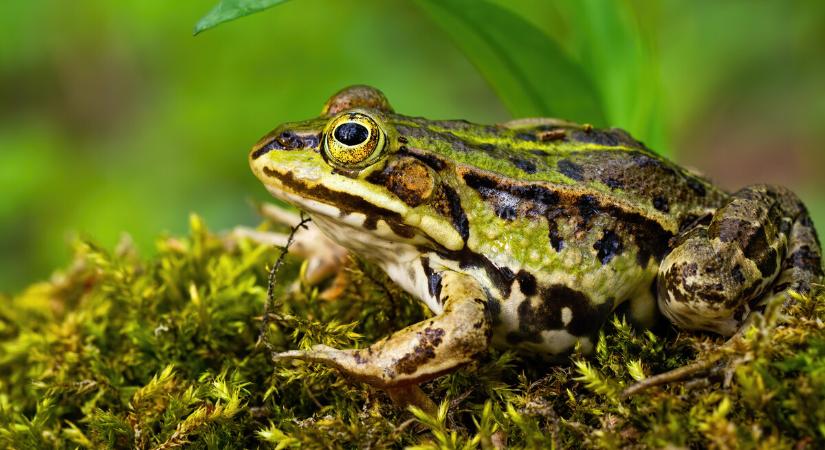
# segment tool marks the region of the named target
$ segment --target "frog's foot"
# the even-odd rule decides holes
[[[716,211],[709,223],[699,224],[676,237],[672,249],[660,266],[658,277],[658,302],[661,310],[673,323],[682,328],[711,331],[730,337],[743,325],[751,309],[763,306],[761,302],[774,294],[787,294],[790,290],[809,295],[813,284],[821,282],[823,276],[820,245],[805,207],[792,192],[780,187],[757,185],[740,190],[722,207]]]
[[[323,345],[317,345],[308,350],[294,350],[273,355],[274,362],[295,359],[320,363],[336,368],[349,378],[386,390],[395,403],[401,405],[412,404],[430,412],[434,405],[428,401],[417,385],[453,370],[462,365],[470,362],[487,349],[491,335],[491,325],[484,294],[474,279],[452,272],[445,272],[442,277],[441,298],[445,299],[443,312],[433,318],[411,325],[364,349],[336,349]]]
[[[348,253],[346,249],[326,237],[313,222],[308,222],[299,228],[294,235],[289,251],[307,261],[307,265],[303,275],[303,282],[310,285],[316,285],[333,276],[338,276],[329,288],[321,294],[321,298],[330,299],[335,298],[342,290],[342,286],[346,286],[346,273],[340,269],[346,264]],[[233,236],[237,238],[244,237],[258,243],[272,246],[285,247],[289,238],[289,234],[256,230],[245,227],[236,227],[233,231]],[[299,215],[270,204],[265,204],[260,207],[260,213],[266,218],[278,223],[292,227],[298,226],[302,220]]]

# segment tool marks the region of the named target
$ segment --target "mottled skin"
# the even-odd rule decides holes
[[[397,393],[470,362],[492,344],[548,356],[567,354],[577,345],[588,352],[601,326],[617,306],[628,301],[630,314],[639,324],[651,324],[659,310],[678,327],[732,335],[766,295],[792,290],[806,294],[822,279],[821,248],[805,208],[793,193],[781,187],[752,186],[730,195],[700,177],[660,157],[620,129],[602,130],[552,119],[524,119],[498,125],[479,125],[461,121],[436,121],[395,114],[380,90],[358,85],[339,92],[327,102],[319,119],[281,125],[261,140],[250,153],[251,169],[274,195],[306,211],[323,232],[339,244],[381,266],[395,282],[428,305],[435,317],[403,329],[363,350],[341,350],[318,346],[308,351],[286,352],[279,357],[316,361],[335,366],[349,376]]]

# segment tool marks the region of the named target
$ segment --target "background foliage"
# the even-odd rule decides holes
[[[506,72],[496,74],[502,54],[552,81],[557,75],[558,61],[537,56],[528,44],[510,46],[495,59],[472,49],[472,40],[451,40],[462,30],[452,22],[429,1],[296,0],[191,37],[192,26],[214,6],[210,1],[173,3],[160,0],[12,1],[0,3],[0,291],[16,291],[69,259],[68,235],[80,232],[109,247],[127,230],[143,252],[151,253],[157,231],[184,232],[188,211],[199,211],[216,229],[257,222],[249,201],[268,198],[248,169],[245,158],[248,147],[277,123],[315,116],[326,97],[346,84],[367,83],[383,88],[398,111],[435,118],[462,118],[482,122],[500,121],[555,105],[553,98],[519,97],[506,88]],[[812,210],[816,223],[825,223],[825,188],[817,169],[825,166],[825,83],[825,3],[814,0],[792,2],[607,0],[500,1],[489,2],[532,25],[594,85],[604,123],[626,128],[655,149],[707,173],[730,189],[758,181],[783,182],[799,192]],[[512,30],[481,22],[482,32],[521,35]],[[595,113],[580,120],[600,122]],[[461,13],[462,1],[448,2]]]

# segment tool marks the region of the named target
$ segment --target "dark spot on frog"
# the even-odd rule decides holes
[[[466,243],[469,237],[469,222],[465,212],[461,204],[461,200],[456,191],[446,184],[441,184],[441,191],[446,199],[451,220],[455,229],[459,234],[463,241]]]
[[[686,182],[688,187],[694,191],[698,196],[703,197],[706,195],[706,190],[704,185],[700,181],[693,177],[688,176]]]
[[[356,350],[353,354],[353,358],[357,365],[362,365],[364,364],[368,361],[362,357],[360,353],[360,351]]]
[[[513,271],[508,267],[504,266],[497,269],[503,279],[507,281],[508,285],[512,284],[512,283],[515,279],[515,275]]]
[[[428,257],[422,257],[420,261],[425,274],[427,278],[428,290],[431,296],[441,303],[442,277],[440,273],[434,271],[430,266]]]
[[[580,218],[581,217],[584,224],[587,224],[591,218],[599,212],[599,205],[597,201],[594,196],[588,195],[583,195],[578,199],[577,206]]]
[[[557,162],[557,167],[560,173],[568,177],[577,181],[581,181],[584,179],[582,166],[567,159],[562,159]]]
[[[516,279],[519,283],[520,290],[524,295],[528,297],[536,295],[537,291],[537,287],[536,280],[534,276],[528,272],[524,270],[520,270],[516,275]]]
[[[764,278],[765,277],[771,277],[775,275],[778,267],[777,257],[778,257],[776,250],[773,248],[768,247],[766,251],[759,255],[759,259],[755,259],[758,261],[757,266]]]
[[[534,307],[530,299],[525,299],[517,308],[519,320],[519,330],[508,334],[506,338],[512,345],[522,341],[541,342],[541,332],[551,330],[561,330],[565,329],[574,336],[594,336],[606,320],[612,310],[613,302],[607,301],[598,305],[594,305],[586,294],[561,284],[555,284],[540,290],[541,303]],[[562,319],[562,311],[565,307],[570,310],[570,321],[565,325]]]
[[[415,373],[417,369],[428,361],[435,358],[435,350],[437,346],[441,344],[445,332],[444,329],[427,327],[422,331],[418,333],[419,342],[413,349],[413,350],[396,361],[395,366],[396,371],[403,374],[410,374]]]
[[[705,227],[710,224],[713,217],[713,214],[706,214],[700,217],[694,214],[688,214],[680,219],[679,224],[679,233],[677,236],[681,235],[689,230],[693,230],[701,226]]]
[[[530,133],[516,133],[515,136],[518,139],[528,141],[535,141],[538,139],[537,138],[534,134]]]
[[[502,219],[510,221],[514,220],[518,217],[517,206],[518,205],[507,202],[501,202],[494,205],[494,211],[497,216]]]
[[[667,198],[663,196],[659,195],[654,197],[652,201],[654,208],[662,212],[669,212],[669,204]]]
[[[597,252],[597,257],[603,265],[608,263],[613,257],[622,253],[623,245],[621,238],[617,234],[610,230],[605,230],[601,239],[594,243],[593,247]]]
[[[664,177],[675,176],[676,172],[673,168],[669,166],[662,160],[648,154],[641,152],[632,152],[632,156],[631,163],[638,169],[647,169],[652,168],[654,172],[658,172]]]
[[[516,186],[512,191],[515,195],[527,200],[534,202],[545,207],[549,207],[558,203],[559,199],[559,194],[547,188],[536,185],[528,185],[526,186]]]
[[[770,247],[764,226],[755,226],[750,221],[730,217],[711,223],[708,232],[711,238],[718,236],[722,242],[736,242],[742,250],[745,257],[754,261],[764,277],[772,276],[777,268],[777,253],[775,249]]]
[[[612,189],[616,189],[621,188],[625,185],[624,184],[621,180],[611,177],[605,177],[601,179],[603,183]]]
[[[484,317],[480,318],[478,321],[473,324],[473,329],[480,329],[486,325],[487,325],[484,333],[485,337],[489,340],[492,336],[493,333],[492,324],[496,323],[497,317],[493,316],[491,309],[486,301],[479,298],[474,298],[473,302],[482,306],[484,313]],[[489,296],[489,294],[485,289],[485,294]]]
[[[818,252],[814,251],[808,246],[804,245],[795,251],[786,258],[785,267],[791,267],[800,269],[811,272],[816,276],[822,276],[823,272],[822,269],[821,256]]]
[[[485,152],[490,153],[494,152],[496,148],[494,144],[488,143],[483,143],[478,145],[479,149]]]
[[[406,144],[408,143],[408,139],[404,136],[399,136],[397,139],[398,142],[402,144]]]
[[[679,272],[683,280],[687,280],[688,278],[696,276],[698,272],[698,263],[685,263],[680,267]]]
[[[749,309],[746,304],[741,304],[735,311],[733,315],[733,319],[737,322],[741,322],[749,311]]]
[[[742,272],[742,269],[740,265],[736,264],[731,271],[731,277],[735,282],[736,283],[741,285],[742,284],[747,280]]]
[[[461,269],[477,268],[485,271],[493,285],[498,290],[498,294],[503,298],[509,297],[514,277],[512,270],[506,267],[499,267],[494,264],[487,258],[479,254],[472,251],[465,246],[465,247],[458,251],[449,251],[445,249],[436,250],[437,254],[442,257],[453,261],[457,261]],[[426,251],[431,251],[431,249],[426,249]]]
[[[537,204],[532,212],[537,213],[542,213],[541,209],[551,206],[558,202],[559,194],[545,187],[534,184],[522,185],[517,184],[501,183],[495,178],[485,174],[474,172],[468,172],[463,174],[463,178],[467,186],[479,192],[481,196],[487,200],[494,202],[499,202],[502,198],[502,192],[518,198],[531,201]]]
[[[406,146],[400,146],[396,155],[403,156],[407,156],[415,158],[422,162],[437,172],[442,170],[446,167],[446,163],[440,158],[429,152],[417,150],[412,150]]]
[[[482,266],[485,270],[490,278],[498,289],[503,297],[509,297],[512,288],[512,284],[515,278],[515,275],[511,269],[505,266],[501,267],[495,266],[488,258],[483,258],[482,262]]]
[[[534,162],[515,156],[511,156],[510,160],[515,166],[523,171],[528,174],[532,174],[536,172],[537,168]]]
[[[564,242],[561,236],[555,221],[551,221],[549,227],[549,239],[552,247],[559,253],[564,246]]]
[[[497,325],[502,321],[500,320],[501,306],[499,300],[492,296],[486,289],[485,292],[487,295],[486,307],[489,314],[492,320],[492,325]]]
[[[617,146],[621,145],[630,147],[643,148],[643,145],[634,139],[625,131],[621,129],[615,128],[604,130],[595,129],[591,127],[587,127],[582,130],[572,130],[571,135],[572,139],[579,142],[608,146]]]
[[[268,144],[266,145],[261,147],[255,150],[251,153],[251,157],[254,161],[255,160],[274,149]]]
[[[790,234],[793,224],[790,218],[786,217],[782,217],[779,222],[779,232],[782,234],[786,235],[786,236]]]

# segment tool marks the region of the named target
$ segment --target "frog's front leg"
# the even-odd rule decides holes
[[[308,350],[290,351],[274,355],[274,360],[297,359],[322,363],[336,368],[349,378],[367,383],[387,390],[397,403],[419,403],[416,399],[409,396],[421,395],[416,385],[453,370],[462,365],[472,361],[489,346],[491,335],[491,321],[484,292],[476,280],[466,275],[450,271],[442,273],[442,286],[440,297],[443,301],[443,312],[434,317],[407,327],[363,349],[336,349],[322,345],[317,345]]]
[[[709,223],[700,224],[676,237],[672,249],[660,266],[657,285],[659,307],[673,323],[682,328],[711,331],[728,336],[734,334],[743,324],[751,308],[756,307],[767,295],[783,293],[791,290],[808,295],[814,285],[822,282],[821,248],[806,209],[793,193],[782,187],[758,185],[742,189],[733,195],[728,202],[716,211]]]

